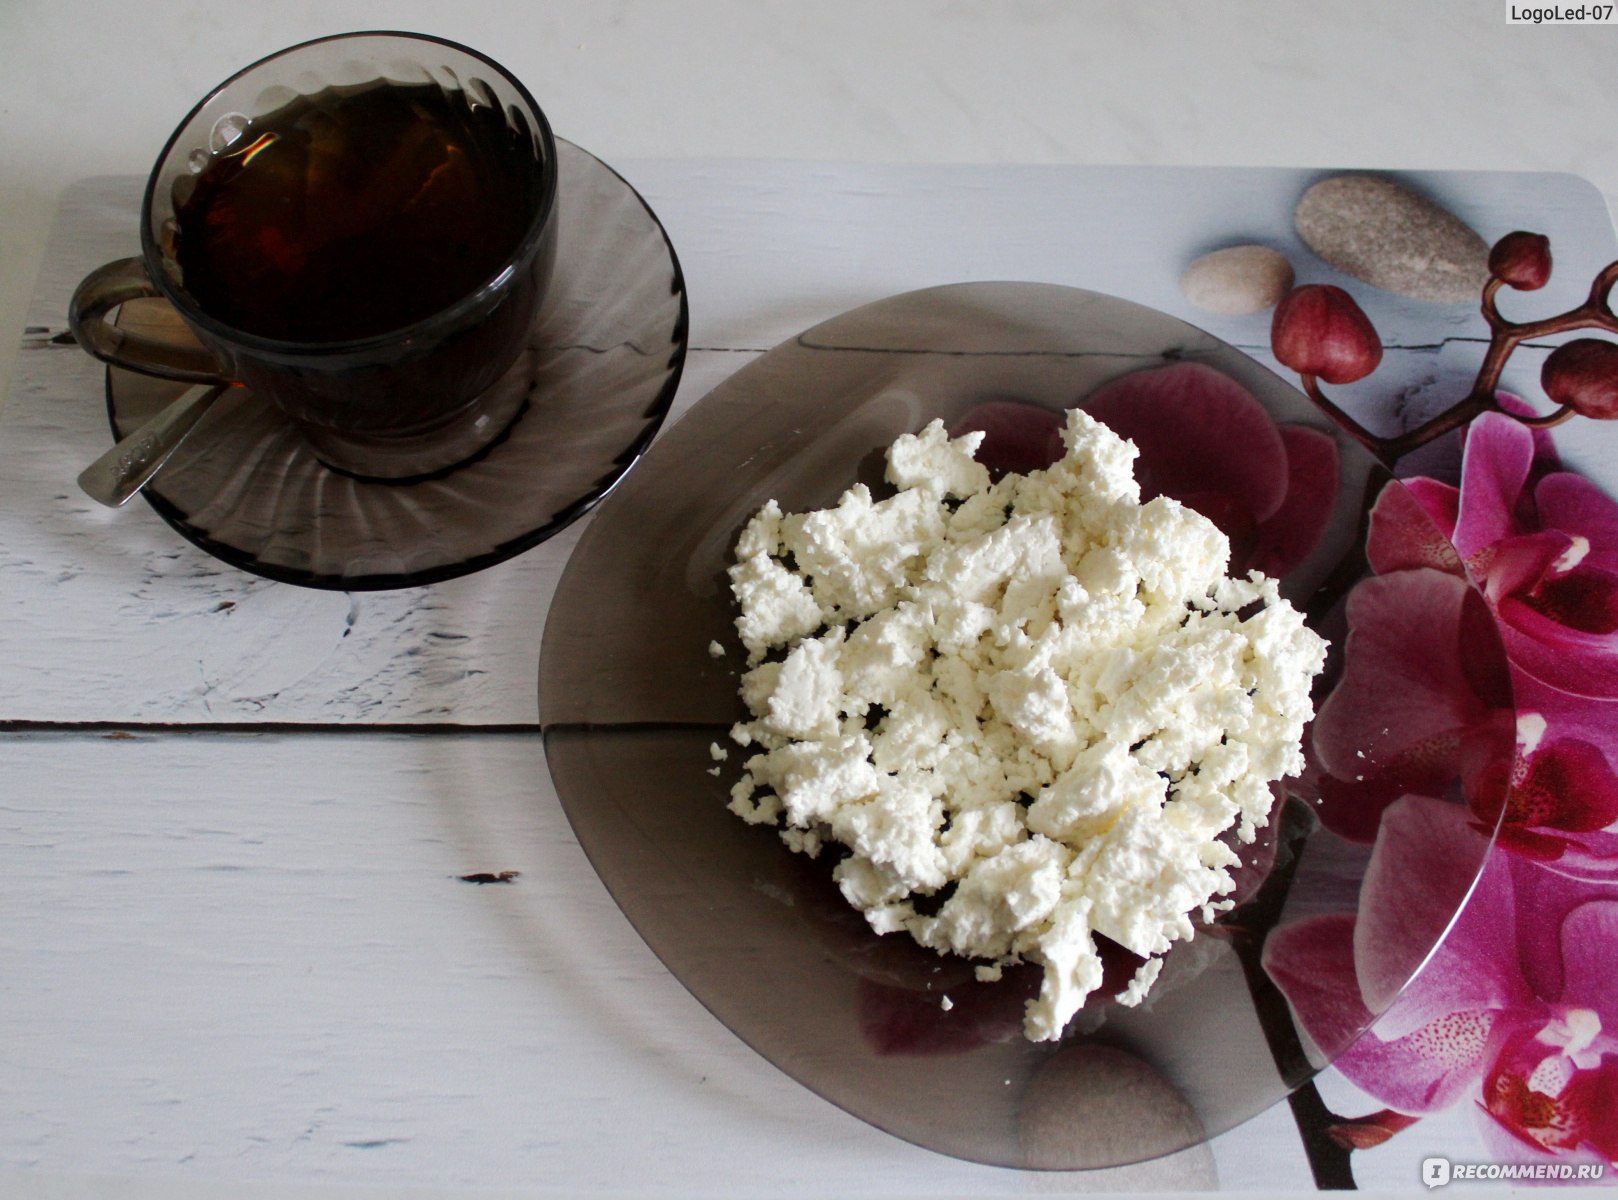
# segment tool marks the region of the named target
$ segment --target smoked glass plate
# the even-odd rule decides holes
[[[1225,414],[1194,407],[1156,414],[1140,435],[1140,478],[1218,481],[1230,475],[1230,456],[1293,449],[1274,464],[1284,502],[1263,528],[1233,530],[1233,544],[1287,546],[1283,591],[1335,645],[1319,694],[1341,673],[1345,595],[1366,570],[1363,541],[1369,498],[1397,484],[1290,385],[1235,349],[1176,319],[1111,297],[1050,285],[988,282],[897,295],[837,317],[768,352],[715,389],[666,434],[591,521],[561,580],[545,630],[538,691],[548,764],[559,796],[586,852],[625,914],[668,968],[719,1020],[781,1070],[848,1112],[915,1144],[977,1163],[1036,1168],[1103,1168],[1172,1153],[1229,1129],[1288,1095],[1350,1044],[1364,1022],[1317,1046],[1298,1036],[1260,961],[1265,934],[1280,921],[1355,908],[1371,852],[1328,833],[1314,817],[1314,783],[1294,781],[1267,834],[1245,852],[1238,907],[1171,952],[1147,1002],[1130,1010],[1097,992],[1057,1043],[1030,1044],[1021,1034],[1022,1004],[1037,986],[1039,969],[1012,970],[996,985],[976,982],[969,964],[932,954],[895,935],[879,939],[841,902],[824,869],[725,809],[744,754],[725,735],[744,712],[735,692],[742,663],[725,574],[742,523],[771,497],[789,511],[829,505],[856,480],[880,488],[881,452],[897,435],[978,412],[1081,407],[1099,386],[1134,372],[1195,362],[1243,385],[1279,437],[1234,438]],[[1491,843],[1482,836],[1468,862],[1449,864],[1412,920],[1421,932],[1395,969],[1404,983],[1422,966],[1464,902]],[[1487,620],[1469,628],[1474,663],[1505,663]],[[1115,403],[1104,415],[1117,429],[1137,419]],[[1274,527],[1312,508],[1304,530]],[[715,774],[712,743],[731,748]]]

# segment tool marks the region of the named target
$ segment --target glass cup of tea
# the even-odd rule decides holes
[[[398,482],[446,472],[483,454],[519,416],[529,389],[495,384],[520,365],[555,260],[558,159],[550,124],[528,90],[493,60],[457,43],[406,32],[364,32],[324,38],[291,47],[247,67],[218,86],[185,117],[157,160],[143,196],[140,256],[110,263],[87,276],[72,298],[69,321],[81,347],[120,368],[179,381],[241,385],[295,419],[326,466],[358,477]],[[127,301],[153,297],[167,301],[178,317],[173,338],[118,325],[112,312]]]

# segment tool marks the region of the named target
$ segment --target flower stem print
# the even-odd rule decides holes
[[[1469,392],[1446,411],[1399,435],[1384,438],[1369,431],[1327,396],[1321,384],[1350,384],[1371,375],[1382,360],[1382,345],[1370,320],[1346,291],[1331,285],[1307,285],[1294,289],[1277,305],[1272,325],[1272,350],[1279,361],[1299,374],[1305,392],[1336,424],[1390,468],[1409,453],[1489,412],[1506,413],[1524,426],[1545,428],[1559,424],[1577,414],[1600,419],[1618,418],[1618,345],[1599,338],[1579,338],[1553,350],[1542,368],[1541,385],[1556,408],[1542,416],[1504,405],[1498,390],[1502,372],[1515,349],[1531,340],[1589,328],[1618,335],[1618,319],[1610,305],[1610,294],[1618,278],[1618,262],[1599,271],[1584,301],[1565,312],[1530,322],[1509,321],[1498,310],[1501,289],[1537,290],[1549,280],[1552,266],[1548,240],[1542,235],[1519,231],[1502,238],[1490,252],[1490,277],[1482,292],[1482,312],[1490,331],[1490,344]]]
[[[1259,1023],[1264,1032],[1278,1072],[1293,1087],[1287,1098],[1318,1188],[1326,1191],[1354,1188],[1349,1145],[1336,1132],[1346,1123],[1327,1108],[1312,1080],[1315,1069],[1288,1014],[1287,1001],[1263,965],[1266,936],[1278,925],[1285,900],[1314,821],[1301,801],[1288,800],[1278,815],[1276,862],[1253,897],[1230,915],[1225,926],[1243,969]]]

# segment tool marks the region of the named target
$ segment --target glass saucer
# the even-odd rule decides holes
[[[982,1164],[1073,1170],[1126,1164],[1180,1151],[1234,1127],[1303,1085],[1368,1026],[1344,1024],[1325,1045],[1300,1037],[1261,961],[1267,931],[1303,915],[1356,911],[1372,855],[1335,837],[1315,817],[1317,772],[1305,771],[1237,872],[1237,907],[1167,954],[1158,984],[1137,1009],[1114,1002],[1128,972],[1093,995],[1056,1044],[1026,1041],[1021,1009],[1038,984],[1039,967],[1009,970],[998,983],[978,982],[969,963],[922,949],[900,934],[879,937],[841,900],[824,864],[787,851],[771,828],[748,825],[726,809],[744,757],[727,733],[746,714],[736,692],[743,663],[725,574],[740,527],[771,497],[789,512],[828,505],[856,480],[881,493],[882,452],[898,434],[1012,410],[1046,417],[1077,404],[1137,442],[1143,492],[1193,492],[1250,564],[1264,563],[1335,650],[1316,692],[1323,697],[1343,674],[1346,597],[1366,572],[1365,515],[1370,497],[1404,489],[1291,386],[1234,348],[1170,316],[1107,296],[1039,283],[961,284],[895,296],[834,318],[757,358],[696,404],[598,513],[568,562],[551,607],[540,658],[539,705],[549,772],[582,847],[626,916],[674,975],[729,1029],[791,1077],[859,1118],[923,1147]],[[1428,893],[1372,1020],[1426,962],[1466,898],[1490,844],[1480,836],[1465,862],[1447,862]],[[1122,376],[1188,367],[1234,379],[1249,396],[1214,405],[1186,393],[1139,398]],[[1468,648],[1474,667],[1505,664],[1487,621]],[[1516,737],[1509,721],[1500,731],[1507,754]],[[1368,761],[1382,749],[1368,734]]]
[[[558,138],[560,227],[555,274],[526,353],[494,387],[521,391],[522,412],[507,433],[474,462],[439,477],[399,485],[358,480],[323,467],[290,419],[240,389],[223,395],[144,493],[157,512],[190,541],[225,562],[271,579],[320,589],[375,590],[421,585],[478,571],[539,544],[591,508],[642,455],[670,408],[684,366],[688,325],[685,285],[676,254],[654,212],[626,181],[589,153]],[[184,390],[184,386],[109,367],[106,394],[114,438],[126,436]],[[179,318],[163,303],[127,304],[119,321],[173,333]]]

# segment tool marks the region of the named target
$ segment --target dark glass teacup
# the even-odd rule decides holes
[[[492,60],[463,46],[423,35],[372,31],[310,41],[263,59],[222,83],[185,118],[157,160],[144,195],[141,256],[108,264],[87,276],[73,297],[69,319],[82,347],[115,366],[175,380],[235,383],[278,406],[301,425],[322,462],[350,474],[396,481],[441,472],[477,456],[517,418],[528,389],[490,386],[518,364],[551,273],[556,247],[557,152],[548,120],[525,87]],[[194,340],[164,341],[121,327],[108,317],[119,304],[155,296],[171,304]]]

